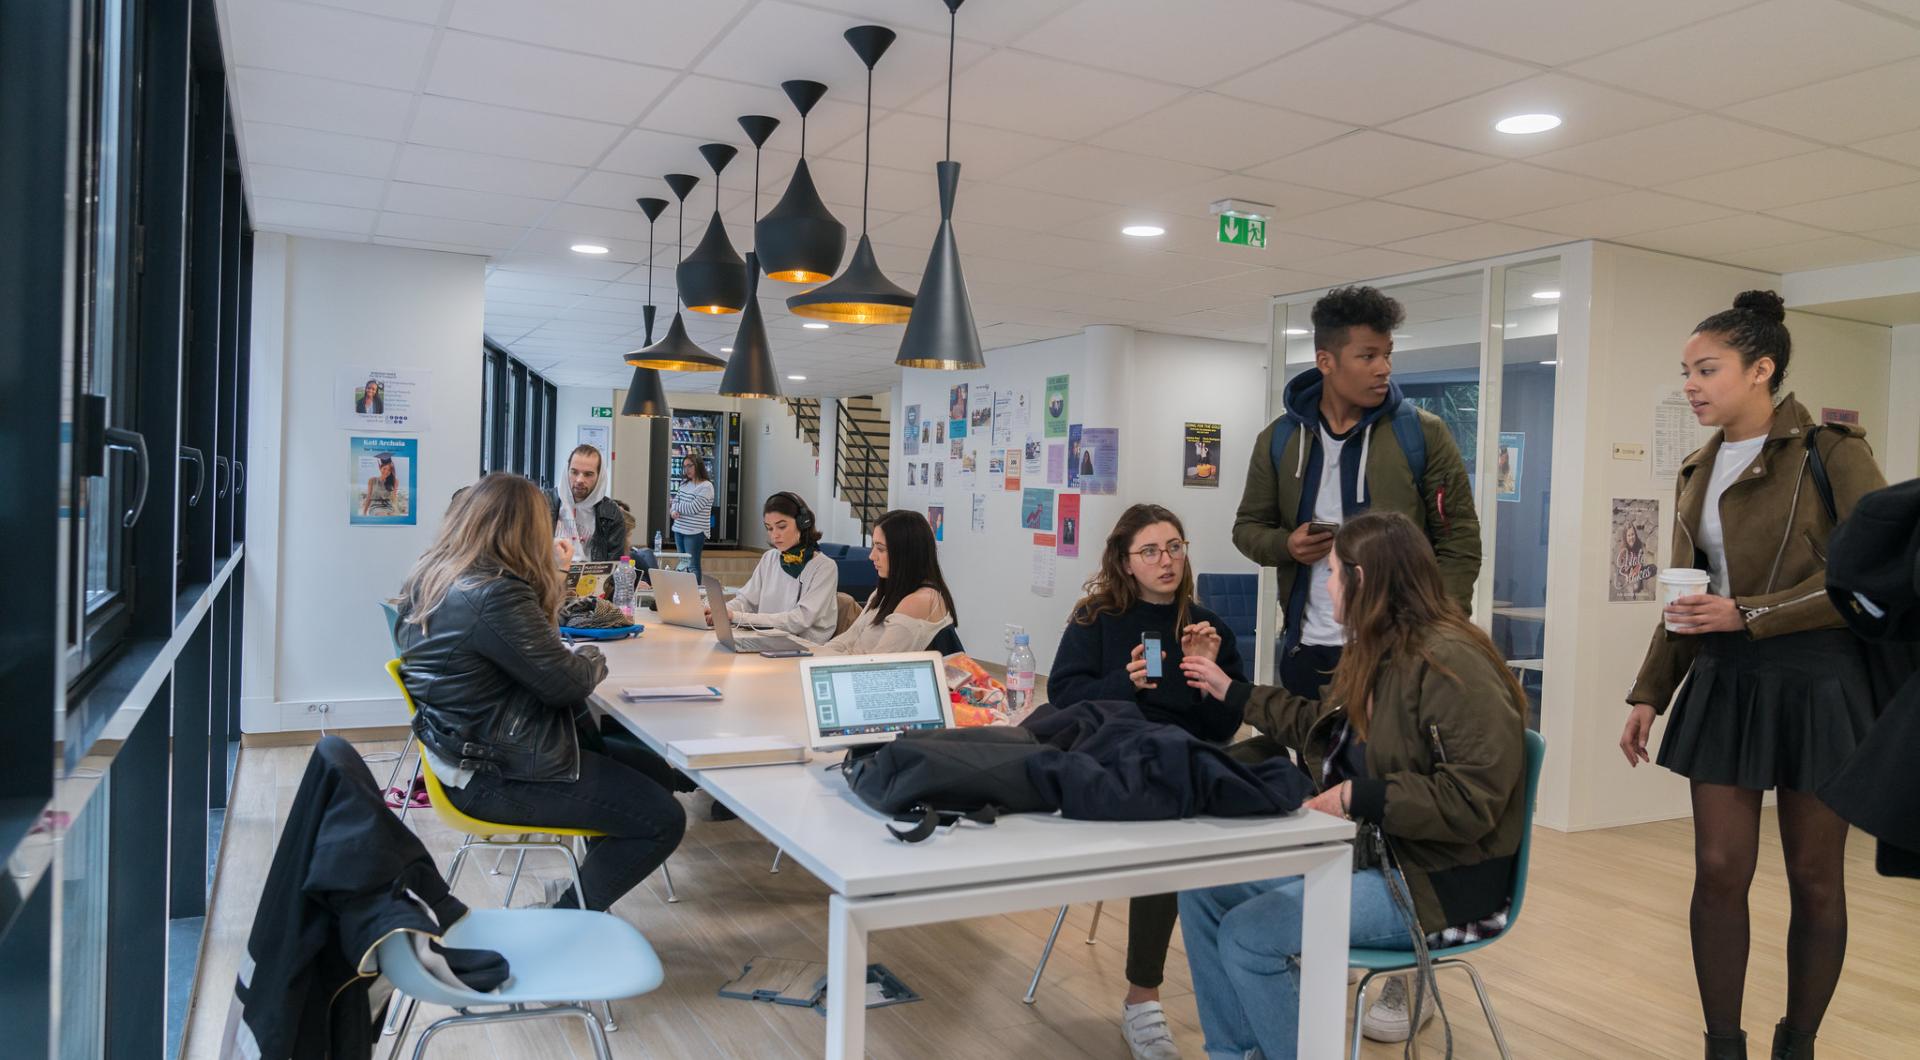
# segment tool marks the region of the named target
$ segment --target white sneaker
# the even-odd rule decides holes
[[[1149,1001],[1123,1006],[1123,1034],[1135,1060],[1179,1060],[1180,1054],[1174,1043],[1168,1022],[1160,1002]]]
[[[1410,999],[1406,974],[1384,979],[1384,985],[1377,999],[1367,1010],[1362,1021],[1362,1033],[1368,1039],[1381,1042],[1403,1042],[1409,1038],[1409,1017]],[[1422,1007],[1421,1028],[1425,1027],[1434,1017],[1437,1007],[1430,993],[1425,997]]]
[[[554,908],[556,903],[572,888],[572,880],[567,877],[545,879],[543,882],[543,899],[534,908],[541,908],[545,909]]]

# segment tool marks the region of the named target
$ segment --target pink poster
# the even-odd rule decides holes
[[[1058,523],[1058,536],[1057,551],[1060,556],[1072,558],[1079,555],[1079,538],[1081,531],[1080,494],[1061,492],[1057,499]]]

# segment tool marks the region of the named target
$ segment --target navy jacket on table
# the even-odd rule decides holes
[[[1231,740],[1241,725],[1241,710],[1187,685],[1179,670],[1182,654],[1175,606],[1137,602],[1128,612],[1103,614],[1086,626],[1070,620],[1056,651],[1047,684],[1048,703],[1059,709],[1090,700],[1133,701],[1147,721],[1176,725],[1202,740],[1220,744]],[[1136,691],[1125,670],[1144,632],[1158,632],[1164,653],[1163,674],[1155,688]],[[1209,622],[1222,637],[1217,662],[1230,679],[1247,680],[1234,635],[1219,616],[1196,604],[1189,604],[1188,624]]]

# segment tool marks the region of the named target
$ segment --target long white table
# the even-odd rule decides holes
[[[833,766],[841,755],[817,755],[808,764],[692,771],[693,781],[830,887],[826,1055],[842,1059],[864,1056],[865,979],[870,931],[1293,875],[1305,877],[1299,1055],[1330,1058],[1343,1052],[1352,824],[1307,810],[1285,818],[1088,822],[1033,814],[1007,816],[989,828],[966,826],[913,846],[889,837],[886,817],[859,801]],[[804,741],[805,723],[797,660],[734,654],[718,647],[711,633],[655,623],[639,639],[603,644],[611,675],[596,691],[595,702],[660,754],[674,740],[729,735],[781,735]],[[627,704],[620,688],[695,683],[721,687],[723,701]]]

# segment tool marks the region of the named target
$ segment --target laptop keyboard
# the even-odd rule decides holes
[[[783,639],[743,638],[735,637],[735,643],[738,649],[750,652],[785,650],[791,649],[794,645],[790,641]]]

